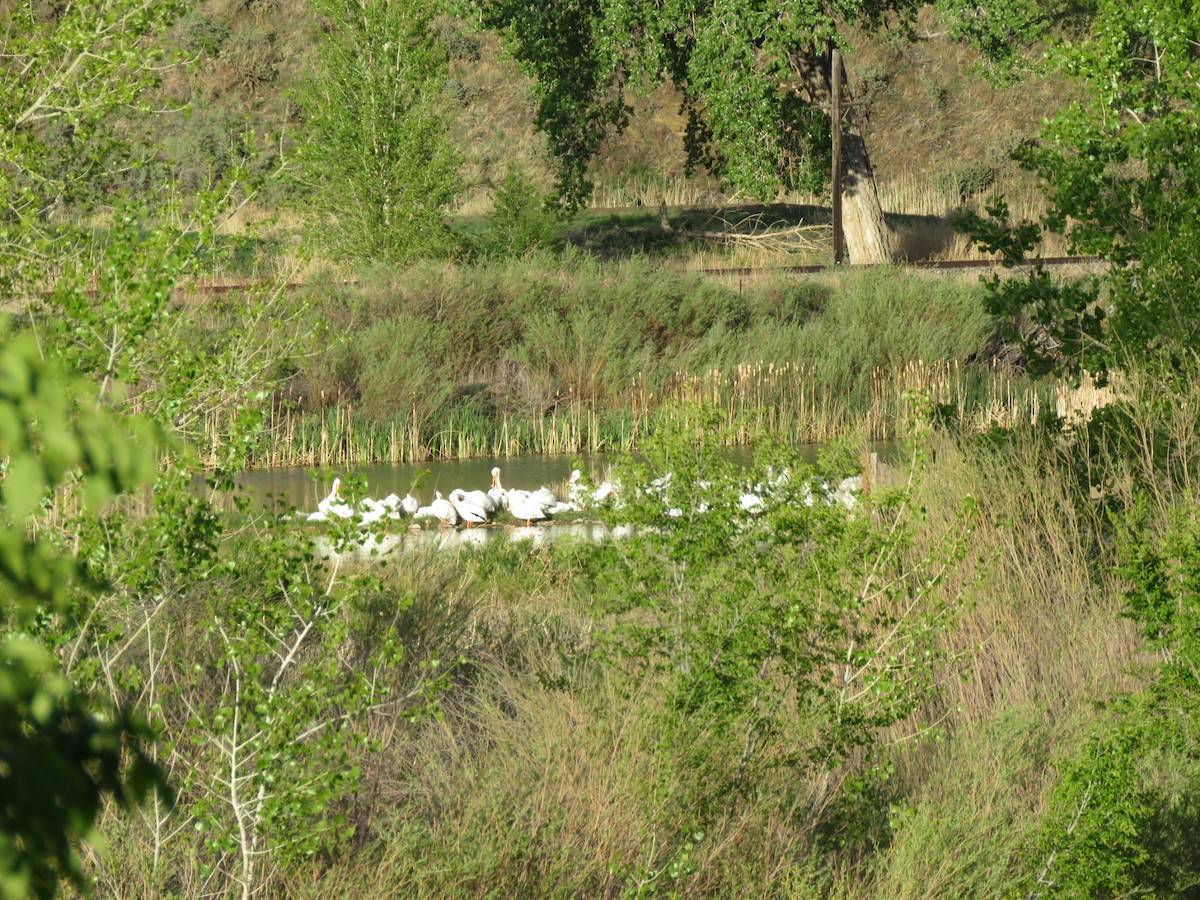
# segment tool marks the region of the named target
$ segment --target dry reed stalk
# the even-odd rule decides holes
[[[1078,385],[1063,383],[1059,384],[1055,391],[1056,414],[1070,426],[1078,425],[1087,421],[1093,411],[1106,406],[1121,396],[1120,376],[1114,376],[1105,386],[1098,385],[1093,375],[1085,370]]]

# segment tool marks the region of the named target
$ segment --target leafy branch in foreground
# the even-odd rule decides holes
[[[123,805],[143,801],[153,790],[169,802],[170,795],[161,772],[145,751],[154,734],[141,717],[83,692],[60,672],[57,658],[28,632],[39,616],[68,616],[79,592],[95,587],[71,552],[37,523],[53,494],[73,493],[93,517],[109,501],[150,481],[155,468],[155,449],[165,444],[162,432],[148,420],[111,413],[97,402],[95,388],[44,359],[30,335],[16,335],[0,328],[0,429],[0,458],[7,460],[0,481],[0,620],[6,633],[0,646],[0,815],[0,896],[53,896],[62,877],[86,889],[77,849],[81,841],[98,839],[93,827],[105,796]]]

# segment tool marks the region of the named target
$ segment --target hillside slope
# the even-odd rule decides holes
[[[991,88],[972,68],[973,53],[947,40],[930,7],[917,18],[914,42],[897,33],[878,36],[852,33],[846,59],[854,94],[867,103],[867,136],[885,205],[890,211],[937,216],[995,180],[1014,193],[1020,180],[1007,154],[1065,101],[1056,83],[1034,78],[1008,91]],[[151,120],[146,137],[158,160],[150,172],[173,173],[187,189],[198,189],[215,180],[246,146],[244,131],[256,132],[263,171],[277,171],[303,130],[303,117],[289,91],[311,63],[313,41],[322,26],[302,0],[206,0],[185,15],[170,38],[197,63],[190,71],[171,73],[161,88],[165,105],[187,105],[189,111]],[[545,187],[553,180],[544,140],[534,130],[533,100],[529,87],[494,35],[476,32],[460,21],[443,19],[436,30],[453,58],[447,100],[459,146],[465,157],[464,190],[455,211],[466,216],[488,213],[494,188],[512,166]],[[730,200],[708,176],[683,177],[684,153],[677,97],[668,89],[631,98],[636,111],[626,132],[609,139],[596,163],[596,207],[644,205],[714,205]],[[277,177],[260,197],[261,206],[285,210],[292,196],[287,177]],[[155,175],[141,174],[149,189]]]

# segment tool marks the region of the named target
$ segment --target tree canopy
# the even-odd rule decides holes
[[[434,6],[429,0],[313,0],[312,8],[328,25],[318,43],[318,64],[300,92],[308,139],[300,149],[302,178],[317,216],[319,243],[337,258],[403,261],[443,249],[449,241],[442,216],[458,190],[458,158],[448,140],[440,104],[449,60],[444,46],[430,33]]]
[[[708,167],[729,186],[768,200],[781,189],[822,184],[828,178],[829,116],[821,107],[828,101],[830,77],[827,44],[840,42],[839,26],[845,22],[874,26],[913,15],[920,5],[912,0],[786,4],[756,0],[713,2],[582,0],[550,5],[518,0],[485,0],[484,20],[503,31],[518,62],[535,80],[539,125],[546,133],[559,166],[558,188],[567,205],[580,205],[590,192],[586,166],[608,130],[624,126],[629,112],[624,92],[668,81],[681,92],[688,121],[686,143],[690,165]]]

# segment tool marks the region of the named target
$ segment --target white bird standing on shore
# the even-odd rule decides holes
[[[516,519],[525,521],[527,527],[531,525],[533,520],[541,520],[547,518],[547,507],[535,493],[519,490],[511,490],[506,492],[508,512]]]
[[[414,515],[414,519],[431,518],[436,518],[446,525],[453,526],[458,522],[458,515],[453,505],[443,497],[440,491],[436,491],[434,500],[429,506],[421,507]]]
[[[354,514],[354,510],[343,500],[339,497],[340,479],[335,477],[329,494],[319,502],[317,511],[308,516],[308,521],[327,521],[331,515],[341,518],[351,518]]]
[[[450,494],[448,498],[458,516],[466,523],[468,528],[476,524],[483,524],[487,522],[491,513],[491,506],[492,500],[485,492],[479,491],[467,492],[461,489],[455,489]]]
[[[491,485],[487,492],[488,496],[496,503],[498,509],[507,507],[507,503],[506,490],[500,485],[500,470],[498,466],[491,469]]]

